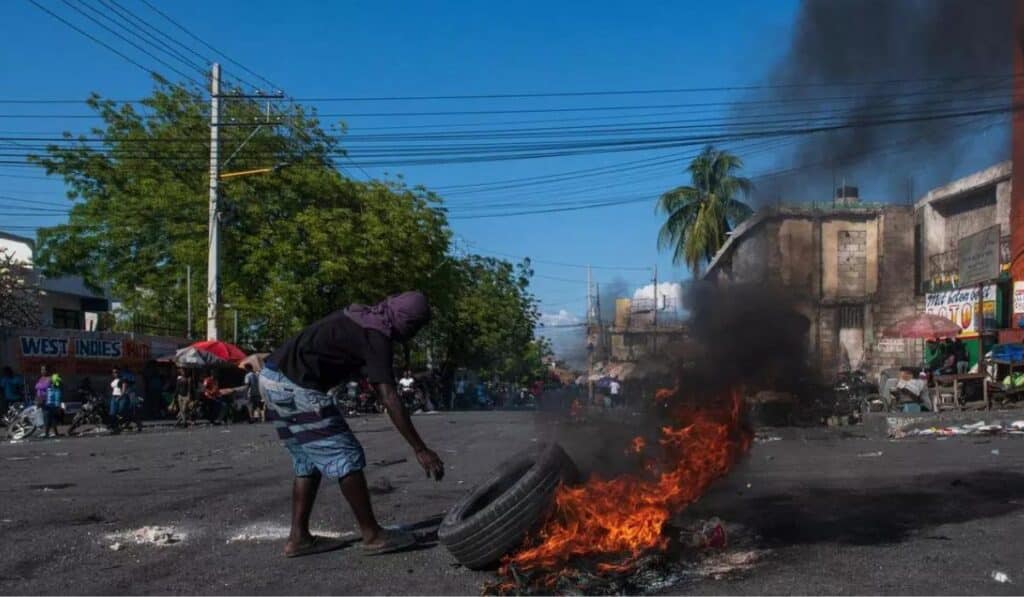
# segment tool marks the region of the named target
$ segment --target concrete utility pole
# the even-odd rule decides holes
[[[189,264],[186,268],[186,274],[187,278],[186,282],[187,300],[187,337],[190,341],[192,338],[192,312],[191,267]]]
[[[658,294],[659,296],[658,282],[657,265],[655,265],[653,269],[653,295],[654,299],[652,321],[653,330],[652,355],[657,353],[657,333],[658,323],[657,319],[658,313]]]
[[[219,220],[218,197],[219,167],[219,100],[221,71],[219,63],[213,63],[211,71],[210,155],[209,190],[209,229],[208,252],[207,311],[207,340],[218,340],[219,258]]]
[[[588,404],[592,404],[594,397],[594,386],[591,378],[593,374],[594,352],[596,346],[590,342],[593,320],[593,311],[592,276],[591,268],[588,264],[587,269],[587,320],[586,333],[588,345],[588,367],[587,376],[588,398]]]

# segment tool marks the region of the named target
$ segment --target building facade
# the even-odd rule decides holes
[[[897,340],[880,342],[883,330],[897,320],[915,313],[920,302],[915,292],[914,207],[859,203],[856,188],[846,187],[835,202],[820,206],[780,207],[760,211],[737,228],[706,269],[704,278],[721,284],[734,283],[761,284],[781,287],[794,297],[794,307],[809,321],[808,352],[814,362],[808,363],[827,377],[844,368],[874,370],[894,366],[905,360],[914,347],[912,342]]]
[[[111,311],[111,301],[103,294],[90,289],[80,276],[68,276],[52,278],[43,276],[32,267],[34,251],[34,242],[28,238],[0,232],[0,249],[13,256],[16,261],[24,265],[26,277],[39,288],[39,319],[41,326],[49,328],[94,331],[103,330],[103,319],[100,315]]]

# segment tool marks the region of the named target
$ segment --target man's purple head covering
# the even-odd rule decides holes
[[[376,305],[370,306],[355,303],[344,310],[347,316],[365,329],[377,330],[393,340],[405,341],[414,336],[431,319],[431,311],[426,297],[420,291],[408,291],[388,298]]]

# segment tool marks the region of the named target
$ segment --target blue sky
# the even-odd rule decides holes
[[[711,2],[397,2],[154,1],[158,7],[218,50],[278,84],[292,97],[385,96],[683,88],[758,84],[783,56],[797,6],[794,0]],[[609,175],[546,186],[451,197],[452,224],[459,246],[470,250],[536,258],[534,290],[548,312],[582,313],[585,301],[584,269],[541,262],[659,268],[661,279],[685,279],[686,272],[656,250],[655,239],[660,222],[652,207],[658,192],[682,182],[683,156],[693,152],[678,149],[458,165],[391,167],[387,174],[402,173],[409,182],[435,188],[545,175],[657,157],[679,155],[679,162],[619,176]],[[113,98],[142,98],[151,88],[148,74],[74,31],[25,0],[9,0],[0,4],[0,62],[6,98],[83,98],[92,90]],[[694,96],[652,96],[336,103],[320,105],[321,111],[333,113],[545,108],[648,105],[694,101]],[[559,201],[565,198],[650,198],[649,202],[570,212],[491,219],[456,219],[476,212],[470,206],[485,203]],[[351,134],[377,127],[446,124],[451,126],[559,118],[559,114],[518,115],[346,117]],[[60,182],[35,179],[41,172],[9,167],[0,168],[0,195],[54,201],[62,194]],[[53,118],[41,119],[0,118],[0,131],[47,133],[83,129],[88,121]],[[158,70],[159,66],[96,27],[58,0],[36,1]],[[87,110],[77,105],[1,106],[5,114],[78,114]],[[137,0],[120,0],[120,4],[184,41],[196,45]],[[634,287],[650,279],[648,271],[595,269],[598,282],[621,278]],[[745,154],[749,176],[779,168],[770,150]],[[581,117],[657,118],[668,111],[652,109],[585,113]],[[19,216],[0,223],[16,227],[54,223],[60,218]],[[722,102],[738,98],[734,93],[701,93],[697,101]],[[226,75],[248,75],[230,63],[224,64]],[[366,167],[370,176],[385,176],[385,169]],[[711,118],[722,115],[703,109],[694,114]],[[676,109],[672,117],[688,117]]]

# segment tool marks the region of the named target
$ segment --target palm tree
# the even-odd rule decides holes
[[[673,263],[685,262],[695,276],[699,274],[702,265],[710,261],[724,243],[732,229],[752,213],[751,207],[735,198],[740,193],[747,195],[754,188],[750,179],[736,175],[742,166],[742,160],[737,156],[709,145],[688,166],[692,184],[677,187],[660,195],[655,210],[668,215],[658,234],[658,249],[673,248]]]

